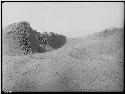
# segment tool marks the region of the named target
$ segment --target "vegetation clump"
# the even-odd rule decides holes
[[[25,21],[20,22],[11,24],[8,26],[4,28],[3,29],[3,49],[5,50],[2,52],[10,55],[15,55],[19,54],[18,55],[34,53],[42,53],[53,50],[54,49],[56,49],[62,47],[66,42],[66,36],[55,34],[57,33],[50,32],[48,35],[47,32],[41,33],[36,31],[31,28],[29,23]]]

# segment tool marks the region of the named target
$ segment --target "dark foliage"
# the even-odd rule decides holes
[[[54,49],[56,49],[62,47],[66,42],[66,36],[60,35],[59,35],[56,33],[50,32],[48,35],[47,32],[42,33],[44,34],[38,34],[41,36],[38,36],[38,38],[41,44],[46,45],[48,45]]]
[[[4,34],[3,38],[4,42],[3,43],[4,47],[6,47],[5,51],[3,52],[8,53],[9,53],[13,55],[17,55],[17,53],[21,55],[22,54],[38,53],[42,53],[53,50],[54,49],[56,49],[62,47],[66,42],[66,37],[62,35],[59,35],[55,33],[51,32],[48,35],[47,32],[41,33],[36,31],[31,28],[29,23],[24,21],[20,22],[11,24],[3,29],[3,36]]]

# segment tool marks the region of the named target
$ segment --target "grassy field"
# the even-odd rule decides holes
[[[123,67],[124,63],[123,58],[124,51],[123,44],[123,37],[121,38],[122,34],[118,35],[116,35],[108,38],[90,39],[92,38],[74,39],[67,39],[67,43],[62,47],[58,49],[49,52],[43,53],[35,53],[30,55],[18,56],[4,56],[3,59],[2,65],[3,65],[2,69],[3,75],[2,80],[3,78],[3,86],[2,90],[6,92],[11,91],[15,92],[18,91],[30,91],[34,92],[39,91],[37,92],[48,91],[65,91],[63,92],[72,91],[81,91],[85,92],[98,91],[106,91],[104,92],[113,91],[123,91]]]

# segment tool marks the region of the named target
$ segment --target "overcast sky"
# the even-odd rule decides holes
[[[89,34],[93,34],[92,33],[101,31],[107,28],[114,27],[123,27],[124,15],[124,4],[121,2],[99,2],[101,3],[93,2],[24,2],[5,2],[7,3],[3,3],[2,8],[3,6],[3,26],[6,26],[12,23],[23,21],[26,21],[30,23],[31,27],[39,32],[45,32],[43,31],[52,32],[65,35],[68,37],[83,37]]]

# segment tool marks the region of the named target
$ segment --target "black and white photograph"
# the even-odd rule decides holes
[[[124,90],[124,2],[37,2],[33,2],[2,2],[2,14],[1,40],[2,54],[1,70],[2,76],[1,81],[2,87],[2,92],[123,92]]]

